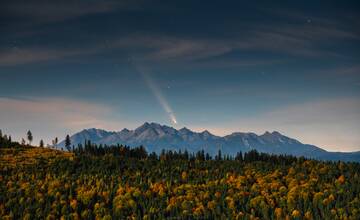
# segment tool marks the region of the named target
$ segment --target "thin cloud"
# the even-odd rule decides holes
[[[104,46],[100,45],[96,45],[86,48],[80,48],[62,49],[38,47],[16,48],[9,49],[5,50],[0,50],[0,66],[12,66],[33,63],[38,63],[50,61],[55,61],[73,57],[76,56],[86,56],[98,53],[104,49]]]
[[[107,51],[123,53],[127,51],[135,51],[137,58],[150,61],[169,61],[178,62],[197,61],[206,62],[207,59],[215,58],[220,58],[228,53],[242,51],[261,51],[306,58],[347,58],[345,55],[332,48],[337,41],[336,46],[349,40],[358,41],[360,36],[352,31],[334,24],[328,21],[324,22],[320,20],[318,23],[288,25],[273,23],[266,26],[255,23],[250,27],[241,30],[233,31],[232,36],[224,38],[206,38],[182,37],[171,35],[165,35],[154,33],[141,33],[118,37],[113,37],[104,43],[103,39],[93,42],[86,43],[80,48],[73,48],[69,49],[45,47],[38,46],[34,47],[29,46],[24,48],[12,49],[3,49],[0,53],[0,66],[7,66],[38,62],[45,62],[51,60],[59,60],[74,56],[86,57],[88,55],[102,53],[106,54]],[[208,62],[214,64],[213,59]]]
[[[63,58],[77,54],[76,52],[72,51],[64,51],[51,49],[39,48],[26,48],[24,49],[13,49],[2,51],[0,53],[0,66],[10,66],[22,64],[42,62],[46,61],[62,59]]]

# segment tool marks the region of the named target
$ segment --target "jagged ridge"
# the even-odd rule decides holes
[[[248,133],[236,132],[222,137],[214,135],[206,130],[202,132],[195,132],[185,127],[178,130],[169,126],[146,122],[141,126],[133,130],[124,129],[118,132],[111,132],[95,128],[85,129],[71,136],[71,141],[74,146],[89,140],[93,143],[110,145],[115,144],[120,144],[132,146],[136,146],[143,145],[150,152],[155,152],[159,153],[162,149],[173,150],[187,150],[191,152],[202,150],[214,155],[220,150],[225,154],[234,155],[240,151],[245,152],[254,149],[261,152],[279,154],[284,154],[322,159],[339,160],[353,160],[360,161],[360,152],[348,153],[342,153],[328,152],[316,146],[302,143],[296,140],[283,135],[276,131],[272,132],[266,132],[262,135],[258,135],[254,133]],[[63,146],[65,142],[61,142],[58,146]]]

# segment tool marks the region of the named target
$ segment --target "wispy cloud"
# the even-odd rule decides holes
[[[74,57],[85,56],[85,57],[94,54],[96,54],[104,50],[105,46],[100,44],[98,45],[93,45],[89,47],[77,48],[72,48],[68,49],[62,48],[38,47],[17,47],[8,49],[4,49],[0,50],[0,66],[12,66],[25,64],[46,62],[49,61],[56,61]]]
[[[146,58],[154,60],[174,59],[193,60],[201,59],[216,56],[222,55],[232,51],[233,49],[231,46],[223,42],[214,41],[202,39],[191,39],[171,38],[166,37],[158,40],[152,39],[153,42],[156,42],[154,49],[154,51],[146,55]]]
[[[19,49],[13,48],[15,49],[11,49],[0,51],[0,66],[10,66],[22,64],[41,62],[52,60],[56,60],[60,59],[77,54],[79,53],[75,51],[70,51],[58,50],[43,48],[29,48]]]
[[[268,52],[283,55],[289,55],[294,58],[298,57],[303,58],[336,58],[349,56],[337,50],[338,46],[349,41],[360,41],[360,35],[349,28],[341,26],[337,23],[322,19],[313,19],[312,23],[307,23],[303,17],[304,22],[295,24],[269,23],[266,25],[254,23],[238,30],[231,30],[231,34],[220,38],[184,36],[178,36],[175,34],[165,34],[144,32],[130,33],[128,35],[108,36],[106,42],[100,38],[96,41],[86,42],[81,42],[82,47],[62,48],[53,47],[35,46],[30,45],[22,48],[2,49],[0,52],[0,65],[5,66],[38,62],[45,62],[51,60],[59,60],[75,56],[85,57],[90,54],[104,53],[117,51],[119,53],[131,53],[136,55],[138,59],[142,59],[150,61],[167,61],[178,62],[199,61],[203,63],[212,58],[220,58],[224,55],[234,52],[241,52],[246,53],[250,51],[260,52]],[[113,10],[113,7],[107,6],[92,6],[87,9],[84,5],[85,9],[78,13],[90,13],[100,11]],[[224,59],[215,60],[213,59],[207,62],[213,65],[218,62],[225,63]],[[70,13],[59,12],[59,14],[72,17],[77,13],[69,12]],[[232,60],[230,63],[234,64],[239,63],[244,64],[244,60]],[[248,63],[255,63],[260,60],[254,58],[254,60],[249,60]],[[109,2],[104,5],[111,5],[116,3]]]
[[[106,53],[107,51],[122,50],[136,51],[137,59],[152,61],[177,60],[186,61],[211,57],[221,55],[231,51],[232,48],[219,42],[208,42],[207,40],[195,39],[185,39],[174,37],[154,36],[150,37],[136,36],[131,35],[126,37],[115,38],[112,40],[104,42],[102,41],[96,43],[90,44],[86,47],[82,47],[66,49],[62,48],[38,47],[13,48],[0,50],[0,66],[10,66],[22,64],[42,62],[57,60],[62,60],[70,57],[79,56],[86,56],[99,53]]]
[[[317,57],[318,58],[340,57],[344,55],[329,49],[325,49],[320,45],[327,44],[333,44],[332,41],[360,40],[360,37],[350,31],[340,30],[335,27],[330,27],[322,26],[325,24],[313,25],[277,26],[270,28],[254,24],[254,28],[249,30],[245,30],[240,34],[235,34],[231,37],[218,39],[206,38],[178,37],[174,36],[154,35],[146,34],[119,39],[109,44],[115,47],[121,45],[123,46],[147,49],[142,55],[144,59],[155,60],[180,60],[184,61],[204,60],[214,57],[220,57],[231,52],[238,51],[259,51],[276,53],[311,58]]]

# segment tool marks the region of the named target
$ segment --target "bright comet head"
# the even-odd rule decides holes
[[[170,118],[173,124],[177,124],[177,121],[174,114],[170,114]]]

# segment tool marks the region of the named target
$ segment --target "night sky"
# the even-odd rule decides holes
[[[66,134],[93,127],[110,130],[133,129],[147,121],[169,125],[178,128],[186,127],[198,131],[207,130],[217,135],[225,135],[237,131],[262,133],[275,130],[306,143],[314,144],[331,151],[360,151],[360,6],[358,1],[275,1],[197,1],[61,1],[11,1],[0,2],[0,128],[18,141],[30,128],[36,142],[42,138],[48,143],[57,135],[61,140]]]

